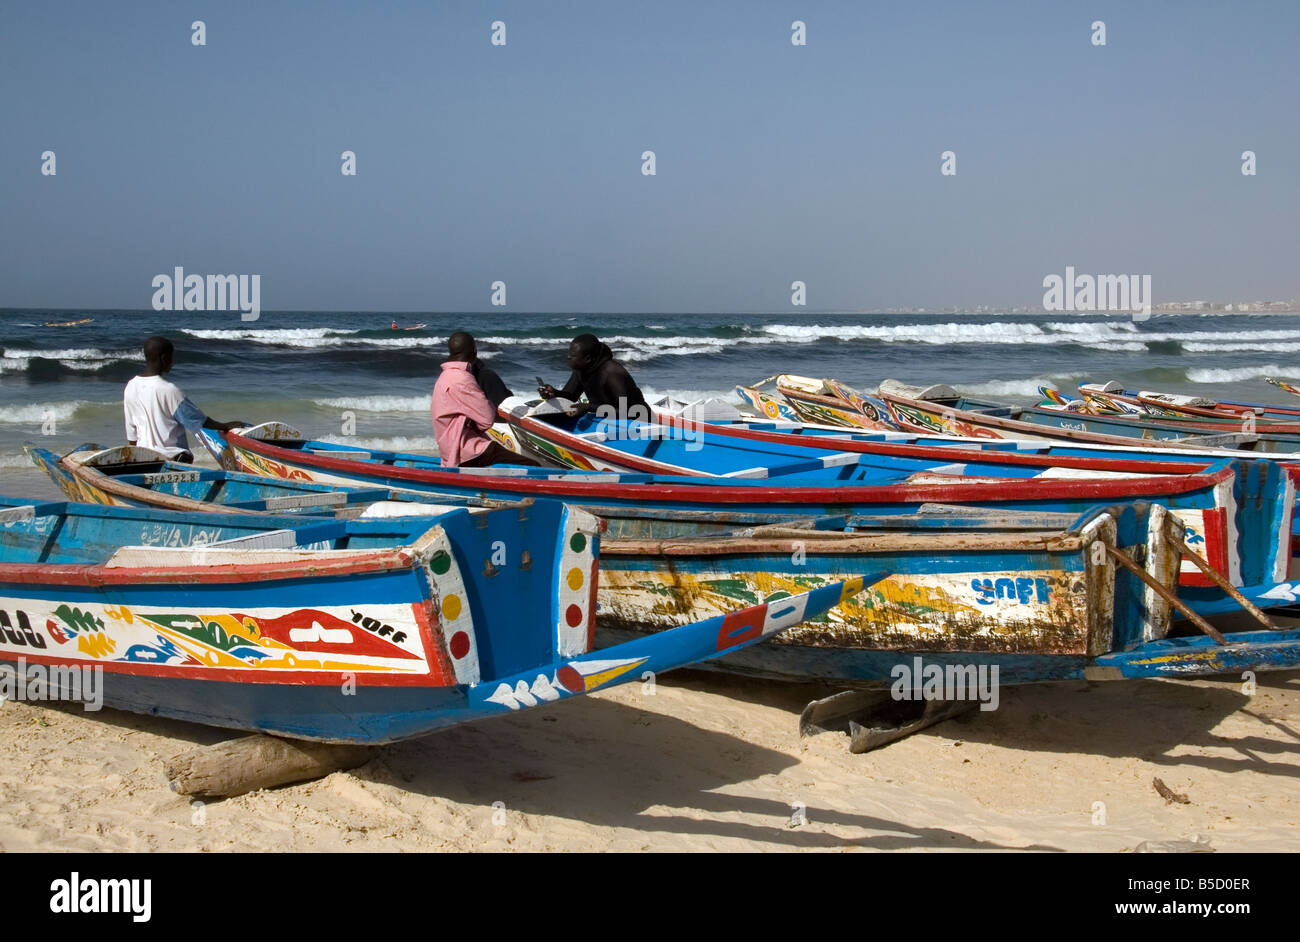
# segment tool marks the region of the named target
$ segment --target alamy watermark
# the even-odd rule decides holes
[[[892,699],[899,701],[945,701],[978,700],[982,711],[996,710],[999,702],[999,666],[993,665],[923,663],[921,656],[915,656],[911,664],[901,663],[891,668],[890,675],[893,680],[890,690]]]
[[[1131,312],[1137,321],[1149,318],[1152,306],[1151,275],[1076,274],[1073,266],[1066,266],[1065,275],[1050,274],[1043,279],[1042,286],[1047,289],[1043,297],[1043,308],[1048,311],[1091,312]]]
[[[257,321],[260,316],[260,275],[185,275],[183,268],[177,266],[172,275],[160,274],[154,277],[151,284],[156,290],[152,299],[152,308],[156,311],[217,311],[240,310],[242,321]]]
[[[0,705],[8,701],[29,702],[68,701],[81,702],[86,713],[98,711],[103,707],[103,668],[99,665],[78,666],[35,663],[28,664],[25,658],[19,657],[16,664],[0,664]]]

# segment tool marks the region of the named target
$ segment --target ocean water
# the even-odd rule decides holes
[[[972,395],[1020,403],[1037,402],[1037,386],[1049,383],[1071,393],[1079,382],[1117,380],[1130,387],[1278,403],[1300,401],[1263,381],[1268,376],[1300,380],[1300,314],[1158,314],[1138,323],[1125,316],[1057,314],[628,314],[264,312],[257,322],[242,322],[236,313],[8,309],[0,318],[0,493],[53,496],[35,484],[21,443],[30,439],[58,452],[88,441],[110,446],[123,440],[121,388],[141,367],[141,342],[155,332],[170,337],[178,348],[171,378],[208,414],[220,420],[283,420],[318,438],[407,451],[434,450],[428,402],[450,332],[463,328],[477,335],[480,353],[518,394],[533,395],[538,375],[558,386],[566,379],[565,352],[572,336],[595,332],[630,369],[647,395],[731,396],[733,385],[753,383],[781,372],[831,377],[870,391],[886,377],[921,384],[944,382]],[[43,325],[90,317],[91,323],[70,328]],[[401,326],[425,323],[423,330],[392,330],[393,320]],[[356,423],[353,437],[344,437],[348,421]]]

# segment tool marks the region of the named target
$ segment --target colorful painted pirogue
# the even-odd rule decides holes
[[[67,503],[35,504],[0,498],[0,660],[25,673],[45,671],[44,683],[66,696],[82,685],[83,668],[102,668],[102,700],[111,707],[211,724],[324,741],[378,743],[413,737],[451,725],[555,702],[731,651],[823,613],[862,585],[838,583],[606,650],[592,651],[597,579],[597,529],[594,517],[549,500],[494,510],[457,509],[432,517],[351,520],[219,513],[194,514]]]
[[[1081,443],[1131,446],[1138,439],[1147,447],[1188,446],[1194,448],[1240,446],[1263,452],[1300,452],[1300,424],[1278,424],[1247,431],[1240,424],[1159,417],[1145,418],[1133,415],[1096,415],[1053,408],[1014,406],[966,398],[950,387],[942,385],[920,388],[885,379],[878,388],[878,395],[889,404],[891,413],[902,428],[930,434],[958,434],[985,437],[1062,439]]]
[[[721,670],[786,679],[819,680],[840,685],[868,686],[886,681],[899,656],[918,652],[943,662],[998,666],[1004,683],[1064,679],[1105,663],[1124,676],[1223,670],[1227,664],[1259,669],[1291,665],[1291,643],[1280,634],[1261,647],[1255,635],[1232,635],[1232,651],[1198,639],[1165,640],[1170,620],[1169,603],[1111,557],[1117,547],[1156,584],[1171,588],[1179,575],[1176,542],[1186,533],[1182,522],[1157,505],[1135,504],[1082,515],[985,511],[967,507],[923,506],[918,513],[868,517],[813,518],[764,514],[729,514],[731,524],[749,523],[745,528],[701,537],[691,516],[666,512],[610,521],[637,536],[602,540],[597,643],[613,644],[762,601],[768,602],[876,571],[890,572],[865,594],[758,650],[730,652],[716,663]],[[202,501],[226,472],[205,471],[203,480],[188,480],[184,465],[162,463],[142,474],[136,453],[117,452],[118,468],[107,461],[114,452],[98,452],[95,469],[71,462],[72,478],[93,469],[93,487],[116,483],[114,499],[144,502],[177,500],[177,490],[217,514],[228,509]],[[255,477],[236,495],[247,498],[258,479],[281,501],[300,491],[318,513],[335,509],[318,498],[317,485]],[[425,515],[445,509],[416,503],[373,505],[383,514]],[[1183,586],[1183,598],[1198,608],[1210,594]],[[147,484],[123,484],[123,480],[150,476]]]
[[[1126,389],[1119,383],[1109,382],[1104,384],[1080,384],[1079,391],[1088,401],[1102,404],[1110,410],[1143,413],[1158,416],[1207,419],[1216,421],[1240,424],[1253,415],[1253,422],[1270,426],[1280,423],[1300,423],[1300,408],[1295,408],[1268,404],[1222,400],[1143,390],[1135,391]]]
[[[152,507],[160,509],[195,512],[222,511],[256,513],[328,514],[340,517],[356,516],[375,502],[394,499],[392,492],[384,488],[338,488],[301,482],[279,482],[263,476],[203,468],[171,461],[161,454],[140,446],[119,446],[104,450],[95,445],[80,445],[62,457],[28,442],[24,446],[33,463],[46,472],[70,500],[121,507]]]
[[[853,468],[864,477],[844,488],[844,500],[866,499],[876,481],[885,486],[889,471],[906,473],[903,484],[914,487],[1003,483],[999,501],[1011,495],[1011,481],[1018,479],[1028,500],[1049,481],[1081,485],[1109,482],[1109,500],[1127,500],[1139,495],[1122,482],[1148,480],[1147,475],[1206,472],[1214,464],[1143,461],[1137,458],[1108,459],[1022,455],[995,450],[960,452],[947,448],[890,449],[864,444],[856,448],[839,438],[741,434],[731,427],[695,422],[663,414],[652,425],[586,415],[568,428],[507,409],[509,401],[502,406],[516,432],[551,443],[549,455],[588,465],[675,468],[686,461],[727,478],[750,478],[755,484],[787,479],[792,492],[806,482],[804,475],[824,477],[830,467]],[[1233,536],[1209,537],[1203,548],[1223,546],[1226,552],[1213,551],[1215,566],[1235,581],[1237,573],[1254,572],[1259,581],[1233,582],[1263,592],[1287,577],[1291,548],[1284,534],[1293,526],[1294,472],[1273,462],[1220,459],[1217,469],[1229,468],[1250,497],[1231,507],[1233,485],[1225,483],[1216,506],[1227,516],[1179,500],[1151,497],[1178,509],[1196,545],[1207,539],[1207,529],[1231,522]],[[1231,559],[1240,533],[1243,557],[1267,561],[1263,566],[1241,568]],[[1185,568],[1186,584],[1205,584],[1205,575],[1189,560]],[[1040,509],[1083,511],[1089,504],[1048,506],[1038,503]],[[745,469],[766,454],[780,465]],[[1266,516],[1255,518],[1253,507],[1267,508]],[[949,502],[946,495],[931,499]]]
[[[785,483],[769,479],[664,477],[636,474],[555,472],[521,468],[443,469],[434,459],[304,440],[301,433],[278,422],[238,432],[202,434],[218,454],[248,471],[286,479],[356,487],[380,486],[424,499],[549,497],[565,500],[601,516],[612,538],[643,536],[660,521],[672,520],[680,533],[702,534],[770,522],[770,516],[907,515],[927,503],[959,504],[1010,511],[1082,513],[1098,505],[1139,500],[1159,503],[1174,511],[1186,525],[1186,544],[1249,598],[1265,597],[1288,580],[1295,499],[1294,470],[1276,462],[1223,460],[1199,466],[1193,473],[1169,473],[1170,465],[1155,465],[1162,473],[1064,472],[1047,476],[1042,468],[1009,464],[1005,476],[971,475],[968,466],[949,464],[945,470],[908,475],[902,483],[806,484],[795,474]],[[1194,602],[1204,612],[1235,610],[1238,604],[1223,594],[1191,558],[1184,560],[1179,584],[1188,589],[1202,588]]]
[[[1166,635],[1170,606],[1102,551],[1117,545],[1141,559],[1151,578],[1168,588],[1176,582],[1179,558],[1166,529],[1181,537],[1183,524],[1159,506],[1137,505],[1079,519],[1067,514],[982,514],[962,508],[925,507],[919,514],[872,519],[768,517],[768,524],[705,538],[678,535],[683,526],[672,518],[641,521],[641,531],[652,538],[603,540],[597,641],[603,645],[631,639],[618,631],[646,634],[879,571],[891,573],[873,587],[870,599],[850,600],[814,624],[793,629],[794,643],[759,658],[727,654],[718,667],[752,674],[754,663],[778,663],[767,674],[856,685],[871,682],[890,651],[984,652],[974,657],[1001,664],[1006,682],[1064,676],[1098,654]],[[66,491],[144,506],[180,500],[215,513],[231,509],[214,501],[233,495],[247,506],[259,480],[283,502],[294,503],[296,490],[315,514],[333,510],[312,485],[212,470],[200,472],[162,459],[140,471],[147,452],[139,448],[75,452],[61,460],[37,448],[32,456],[61,477]],[[385,513],[436,514],[441,508],[417,503],[373,505]],[[340,489],[339,506],[366,495],[390,496],[383,489]]]
[[[1182,524],[1161,506],[1133,504],[1073,516],[1048,514],[982,515],[951,506],[901,519],[820,521],[816,528],[761,527],[719,536],[606,541],[596,637],[606,642],[621,641],[678,625],[700,615],[814,586],[858,570],[865,558],[882,563],[892,574],[818,622],[809,622],[766,644],[719,659],[715,668],[762,677],[860,687],[889,686],[896,666],[916,654],[939,666],[997,667],[999,683],[1024,683],[1087,677],[1186,676],[1244,670],[1288,669],[1300,666],[1300,630],[1232,633],[1226,637],[1168,637],[1171,620],[1170,600],[1134,572],[1139,559],[1149,583],[1171,589],[1176,581]]]
[[[736,391],[744,401],[756,407],[769,418],[798,419],[813,423],[822,423],[875,430],[896,430],[898,426],[889,413],[888,407],[883,401],[855,390],[832,379],[816,379],[790,374],[780,374],[752,387],[737,387]],[[773,409],[769,404],[780,402],[773,396],[760,392],[760,387],[770,382],[774,384],[778,393],[790,407],[791,416],[778,405]]]

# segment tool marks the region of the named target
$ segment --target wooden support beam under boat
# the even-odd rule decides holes
[[[321,778],[334,772],[358,767],[366,763],[377,751],[375,747],[295,741],[260,734],[235,739],[197,748],[174,757],[166,763],[164,771],[170,788],[176,794],[209,797],[232,797],[262,788],[268,788]]]

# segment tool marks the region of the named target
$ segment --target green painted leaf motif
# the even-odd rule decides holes
[[[726,578],[728,579],[703,580],[702,584],[726,598],[742,601],[747,605],[755,605],[760,603],[757,593],[752,590],[746,580],[739,578]]]
[[[60,618],[71,631],[70,633],[75,636],[81,633],[95,630],[104,631],[104,626],[102,620],[97,618],[91,613],[77,608],[73,608],[66,604],[62,604],[55,609],[54,614]]]

